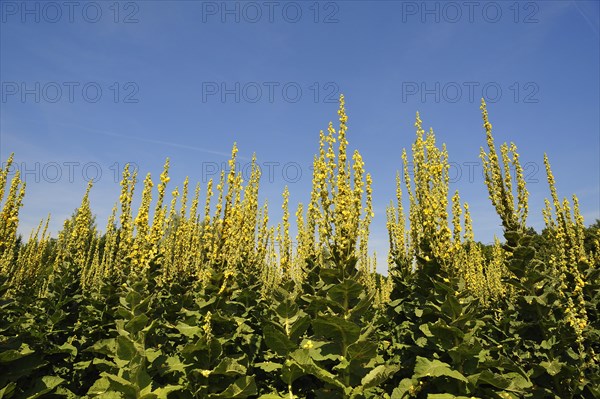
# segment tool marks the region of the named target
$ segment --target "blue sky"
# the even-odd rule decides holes
[[[226,164],[233,142],[238,143],[241,167],[246,166],[254,151],[263,170],[261,196],[269,199],[272,221],[280,218],[281,191],[288,184],[293,204],[309,200],[312,155],[318,151],[318,132],[337,119],[337,96],[345,94],[348,117],[350,150],[359,149],[374,180],[374,213],[370,250],[378,253],[380,272],[386,269],[385,205],[394,197],[396,170],[401,168],[401,151],[413,143],[415,111],[419,111],[426,128],[433,127],[439,142],[446,142],[450,156],[452,185],[471,206],[476,237],[487,243],[501,233],[500,222],[488,200],[478,154],[485,141],[478,100],[486,97],[497,143],[513,140],[519,148],[531,195],[529,224],[539,230],[544,224],[540,213],[544,198],[549,196],[543,165],[543,152],[548,153],[561,197],[577,193],[587,225],[600,217],[600,126],[599,1],[474,2],[346,1],[249,2],[153,1],[123,2],[28,2],[0,1],[0,78],[1,82],[0,155],[2,162],[14,151],[16,166],[26,175],[27,193],[21,216],[21,231],[25,236],[50,211],[55,232],[78,205],[88,178],[99,177],[91,196],[99,227],[103,230],[112,205],[118,198],[118,173],[127,162],[134,162],[142,172],[158,176],[165,158],[171,157],[172,189],[189,174],[191,180],[204,183]]]

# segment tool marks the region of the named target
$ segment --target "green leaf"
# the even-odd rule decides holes
[[[34,353],[34,351],[29,348],[26,344],[22,344],[18,350],[13,349],[4,351],[0,353],[0,363],[7,363],[16,360]]]
[[[359,360],[362,364],[367,362],[376,356],[377,348],[378,345],[372,342],[366,341],[360,341],[353,344],[348,347],[348,360]]]
[[[503,377],[488,370],[484,370],[484,371],[480,373],[479,378],[478,376],[477,384],[488,384],[501,389],[505,389],[509,387],[510,383],[507,379]]]
[[[53,376],[45,376],[35,382],[34,386],[29,389],[23,393],[22,397],[28,399],[34,399],[42,396],[47,394],[51,392],[58,386],[64,382],[65,380],[59,377]]]
[[[83,351],[87,352],[91,352],[109,355],[109,356],[114,354],[116,350],[116,342],[114,338],[109,339],[105,339],[98,341],[88,348]]]
[[[254,366],[259,368],[263,370],[268,373],[274,372],[274,371],[282,369],[282,365],[278,363],[272,362],[261,362],[259,363],[255,363]]]
[[[451,320],[455,320],[461,315],[462,311],[462,307],[458,300],[454,295],[448,294],[444,303],[442,304],[441,309],[446,316],[450,317]]]
[[[468,380],[458,371],[451,369],[450,365],[435,359],[432,361],[423,357],[417,356],[414,372],[414,378],[431,377],[440,377],[444,376],[468,383]]]
[[[292,342],[296,342],[306,331],[310,325],[310,320],[311,322],[310,316],[307,315],[302,317],[295,321],[290,330],[290,338]]]
[[[294,362],[288,360],[282,367],[281,372],[281,379],[286,385],[290,385],[297,379],[307,374],[299,365]]]
[[[282,332],[278,330],[278,329],[271,325],[267,325],[263,327],[263,333],[267,346],[274,351],[279,355],[285,357],[292,350],[296,349],[296,345]]]
[[[352,308],[359,302],[359,298],[364,289],[362,285],[351,279],[346,279],[341,283],[336,285],[329,289],[327,296],[330,300],[337,304],[342,310],[346,311]]]
[[[401,369],[399,365],[379,365],[370,371],[366,376],[362,378],[361,383],[364,389],[377,386],[384,382],[393,376],[397,372]]]
[[[281,318],[291,320],[297,315],[298,311],[298,306],[291,300],[288,299],[281,302],[277,307],[275,311]]]
[[[76,356],[78,351],[76,347],[70,344],[65,342],[64,344],[60,345],[57,349],[62,353],[68,353],[72,355],[72,356]]]
[[[518,373],[513,372],[504,374],[502,376],[510,381],[510,385],[505,390],[520,392],[522,392],[527,389],[533,386],[532,382],[524,376]]]
[[[541,366],[545,368],[547,373],[551,376],[553,376],[557,375],[560,371],[562,367],[562,363],[561,363],[556,359],[555,359],[550,362],[544,361],[540,363]]]
[[[433,335],[435,341],[445,349],[448,350],[455,347],[455,341],[462,341],[464,334],[461,330],[453,326],[448,326],[443,320],[439,320],[433,324],[429,324],[428,328],[429,332]]]
[[[312,323],[315,334],[332,340],[337,344],[346,347],[358,340],[360,336],[360,328],[355,324],[336,316],[326,315],[316,318]]]
[[[167,399],[170,392],[182,391],[183,387],[179,385],[169,385],[167,386],[158,388],[152,392],[156,395],[157,399]]]
[[[302,369],[305,373],[310,374],[322,380],[323,381],[343,389],[345,387],[343,383],[337,379],[335,375],[315,364],[309,354],[308,350],[300,349],[291,353],[290,356]]]
[[[391,399],[402,399],[410,397],[409,393],[410,389],[418,382],[416,382],[408,378],[403,378],[400,382],[398,386],[393,391],[391,397]]]
[[[109,383],[109,390],[117,391],[127,397],[137,397],[136,387],[128,381],[123,378],[113,374],[107,373],[100,374],[107,379]]]
[[[218,399],[227,399],[246,398],[253,395],[257,395],[257,387],[253,376],[246,376],[238,379],[226,389],[222,392],[218,394],[213,394],[209,395],[209,398]]]
[[[16,383],[12,382],[0,389],[0,399],[7,399],[11,397],[14,391],[17,386]]]
[[[116,351],[118,358],[122,360],[129,361],[133,359],[138,352],[135,347],[133,342],[128,338],[124,336],[118,336],[116,339]]]
[[[137,333],[143,329],[146,325],[149,320],[148,316],[145,315],[145,314],[141,314],[134,317],[129,321],[125,324],[124,329],[129,332],[133,334]]]
[[[513,257],[516,259],[520,259],[524,261],[525,262],[527,262],[534,258],[536,252],[534,248],[529,246],[518,246],[514,252],[513,253]]]
[[[212,370],[212,374],[217,374],[230,376],[245,375],[247,371],[247,367],[239,363],[238,363],[237,359],[229,358],[225,358]]]
[[[189,338],[198,337],[203,336],[203,331],[201,327],[197,326],[192,326],[182,323],[178,323],[175,327],[181,334]]]

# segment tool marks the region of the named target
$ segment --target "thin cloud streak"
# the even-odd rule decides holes
[[[148,143],[161,145],[201,152],[217,155],[229,158],[232,154],[219,151],[212,150],[200,147],[193,146],[159,140],[137,137],[114,132],[96,129],[78,125],[61,123],[59,125],[66,127],[70,127],[85,130],[89,132],[100,134],[113,137],[129,139]],[[251,160],[251,158],[240,156],[238,156],[239,159],[246,160]]]

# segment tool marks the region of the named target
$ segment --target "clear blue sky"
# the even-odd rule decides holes
[[[375,216],[370,249],[383,261],[386,253],[385,206],[394,196],[394,174],[401,166],[400,152],[413,143],[415,111],[420,112],[426,128],[433,127],[439,142],[447,143],[452,165],[453,186],[471,206],[476,238],[489,243],[500,231],[500,222],[487,199],[478,153],[485,141],[478,100],[486,96],[497,143],[514,140],[520,150],[531,192],[529,224],[539,230],[543,225],[541,206],[549,194],[542,163],[544,151],[549,155],[561,197],[577,193],[587,225],[600,217],[600,128],[599,1],[472,2],[341,1],[331,2],[197,2],[193,1],[83,2],[2,1],[0,5],[1,86],[0,159],[4,162],[11,151],[16,153],[16,164],[26,174],[27,194],[21,216],[21,231],[25,236],[48,212],[52,212],[52,228],[55,233],[80,202],[88,179],[102,173],[92,193],[92,204],[101,230],[120,191],[114,174],[128,162],[135,162],[142,172],[158,176],[166,156],[172,158],[172,189],[189,174],[191,180],[204,182],[226,163],[234,140],[238,144],[243,167],[255,151],[264,172],[260,194],[269,200],[273,221],[280,217],[281,192],[287,183],[293,204],[309,200],[312,155],[318,151],[318,132],[332,120],[337,123],[337,97],[344,92],[349,118],[350,149],[359,149],[374,180]]]

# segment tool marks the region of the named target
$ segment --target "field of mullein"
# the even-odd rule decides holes
[[[372,216],[372,182],[359,153],[347,154],[347,117],[341,96],[337,131],[332,124],[320,136],[309,202],[291,211],[287,188],[280,203],[284,216],[274,227],[266,205],[258,204],[260,171],[255,162],[248,182],[235,167],[237,148],[233,147],[228,173],[222,172],[218,181],[192,189],[187,178],[179,188],[169,188],[169,160],[157,180],[145,175],[141,194],[134,190],[140,175],[126,167],[123,173],[120,196],[103,231],[97,226],[89,201],[90,183],[80,205],[55,239],[49,236],[47,219],[25,241],[16,233],[26,186],[17,173],[9,180],[12,154],[0,176],[0,398],[64,397],[69,398],[395,398],[600,398],[600,222],[586,228],[576,198],[560,200],[548,159],[544,158],[550,194],[542,210],[546,226],[541,233],[527,227],[528,193],[515,144],[495,146],[485,102],[481,106],[487,149],[480,150],[489,197],[503,224],[503,238],[488,246],[475,241],[468,204],[449,190],[449,160],[445,146],[438,146],[433,131],[425,132],[418,114],[412,152],[402,152],[403,174],[396,177],[397,197],[386,210],[389,235],[389,276],[378,275],[367,244]],[[293,239],[289,233],[294,211],[298,234]],[[141,195],[140,209],[132,209],[132,198]]]

